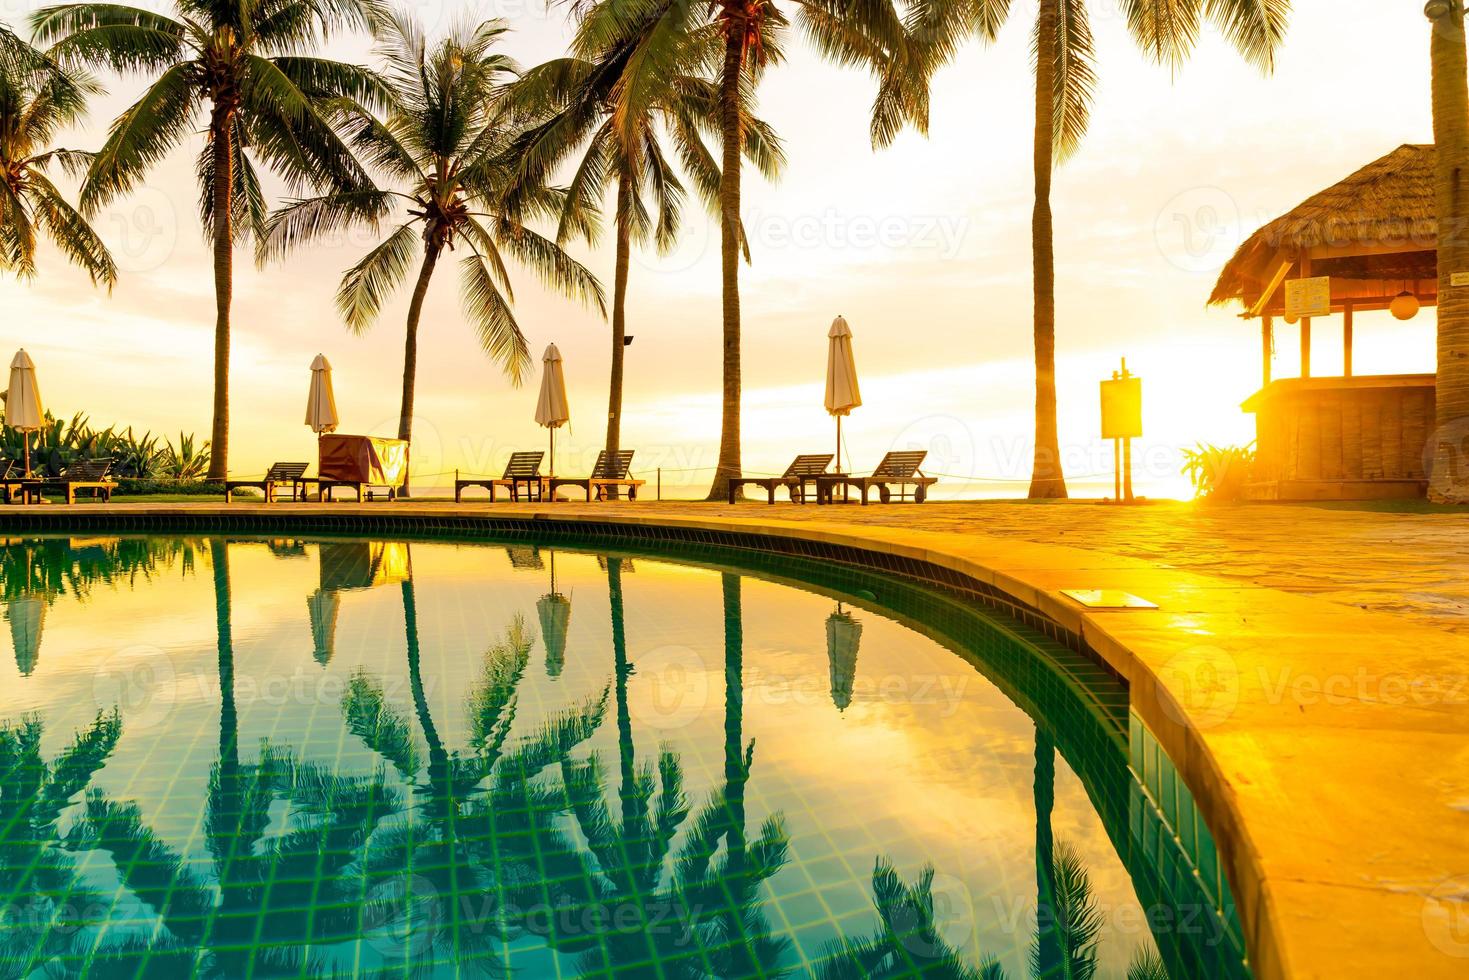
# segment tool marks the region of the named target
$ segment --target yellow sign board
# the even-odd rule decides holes
[[[1142,400],[1141,379],[1135,376],[1101,381],[1102,439],[1134,438],[1142,436]]]
[[[1331,281],[1329,276],[1289,280],[1285,282],[1285,294],[1286,316],[1301,318],[1329,316],[1332,312],[1331,293]]]

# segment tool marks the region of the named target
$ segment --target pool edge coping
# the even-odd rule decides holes
[[[1414,977],[1461,976],[1469,949],[1452,931],[1455,916],[1469,916],[1469,855],[1458,856],[1469,819],[1469,778],[1451,772],[1402,786],[1404,773],[1424,773],[1423,759],[1468,760],[1469,713],[1451,703],[1405,706],[1349,695],[1328,703],[1270,692],[1268,670],[1302,668],[1301,678],[1332,679],[1348,666],[1369,677],[1460,677],[1443,669],[1469,670],[1469,642],[1445,631],[1318,599],[1087,549],[990,536],[835,523],[643,512],[658,505],[396,504],[119,504],[27,509],[26,514],[65,533],[69,518],[96,515],[171,518],[263,516],[285,528],[305,517],[343,523],[343,530],[376,535],[387,524],[449,518],[473,524],[488,519],[564,525],[590,524],[763,535],[927,561],[995,589],[1079,636],[1088,651],[1131,685],[1133,709],[1162,744],[1204,813],[1229,876],[1255,974],[1260,979],[1371,974],[1407,968]],[[1123,588],[1160,601],[1158,610],[1089,610],[1061,594],[1062,588]],[[1355,786],[1320,777],[1325,769],[1359,777]],[[1433,829],[1424,824],[1426,807],[1437,807],[1442,818]],[[0,534],[10,533],[8,515],[0,509]],[[1443,832],[1449,816],[1458,817],[1458,831]],[[1390,807],[1372,789],[1393,793]],[[1343,662],[1343,643],[1356,654]],[[373,526],[351,526],[366,515]],[[1381,736],[1400,734],[1399,746]]]

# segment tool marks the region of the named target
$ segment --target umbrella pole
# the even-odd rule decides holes
[[[836,415],[836,470],[838,473],[842,472],[841,455],[841,429],[842,415]]]
[[[29,444],[29,430],[22,430],[21,432],[23,443],[24,469],[26,478],[31,477],[31,470]]]

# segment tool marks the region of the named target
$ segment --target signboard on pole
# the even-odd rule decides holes
[[[1142,424],[1142,402],[1141,379],[1135,376],[1127,376],[1101,381],[1102,439],[1120,439],[1141,437],[1143,433]]]
[[[1332,313],[1331,292],[1331,281],[1329,276],[1292,279],[1285,282],[1285,292],[1286,316],[1299,318],[1322,317],[1328,316]]]

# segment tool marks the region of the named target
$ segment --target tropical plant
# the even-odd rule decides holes
[[[515,63],[498,49],[509,28],[495,19],[475,27],[457,26],[431,49],[418,24],[402,14],[383,18],[377,51],[393,94],[392,110],[381,120],[355,104],[339,104],[337,122],[364,160],[402,188],[386,190],[343,190],[290,203],[271,217],[262,261],[361,222],[375,229],[390,217],[399,222],[390,234],[342,277],[336,303],[350,330],[364,332],[377,319],[385,298],[402,282],[417,259],[419,270],[407,313],[402,396],[398,438],[411,441],[419,323],[430,281],[443,252],[462,246],[468,252],[460,261],[462,306],[487,354],[519,385],[531,363],[527,342],[512,311],[513,295],[507,257],[531,270],[548,286],[606,312],[602,288],[594,276],[553,241],[533,231],[525,222],[539,218],[555,220],[565,195],[549,186],[519,187],[513,201],[507,196],[514,172],[506,154],[518,133],[504,88],[516,71]]]
[[[1156,947],[1150,944],[1135,950],[1127,968],[1126,980],[1169,980],[1169,974],[1166,966]]]
[[[212,240],[216,308],[211,479],[223,479],[227,471],[229,412],[228,392],[234,243],[263,233],[267,212],[256,160],[285,179],[290,188],[368,187],[367,176],[334,131],[324,111],[325,102],[345,99],[381,106],[387,94],[372,72],[360,67],[313,56],[309,53],[338,29],[368,26],[379,8],[376,0],[176,0],[177,17],[110,3],[73,3],[43,8],[31,18],[36,40],[50,44],[56,58],[154,76],[145,93],[112,123],[106,143],[90,162],[81,195],[82,213],[92,214],[114,197],[129,192],[166,154],[198,131],[198,118],[207,115],[205,148],[196,161],[202,223]]]
[[[535,122],[515,148],[520,179],[541,187],[556,168],[574,159],[574,172],[559,219],[558,242],[581,236],[594,245],[600,233],[600,207],[611,185],[615,247],[608,419],[604,448],[610,456],[620,449],[626,333],[626,300],[632,247],[652,244],[660,253],[673,247],[682,219],[685,189],[675,169],[681,169],[709,210],[718,215],[720,169],[705,140],[720,135],[719,88],[707,75],[713,33],[667,37],[654,7],[636,18],[622,15],[623,0],[576,3],[579,24],[570,55],[527,70],[514,85],[515,105]],[[749,116],[743,103],[744,156],[765,176],[774,179],[785,159],[778,139],[766,123]]]
[[[407,671],[414,715],[428,752],[420,753],[410,718],[387,702],[382,684],[363,672],[354,675],[340,704],[347,726],[367,747],[382,757],[413,788],[418,815],[412,822],[385,827],[361,865],[359,890],[381,906],[375,917],[393,925],[412,924],[397,955],[409,969],[444,949],[461,968],[495,975],[504,953],[495,947],[510,940],[517,907],[531,916],[559,903],[563,890],[575,890],[579,878],[572,859],[573,847],[559,828],[558,819],[567,808],[565,792],[538,780],[542,774],[566,763],[570,753],[594,733],[604,718],[608,691],[554,715],[518,743],[508,742],[534,637],[518,616],[485,655],[465,702],[468,744],[451,752],[438,732],[422,679],[415,590],[411,578],[402,583]]]
[[[177,481],[197,481],[207,472],[211,456],[209,442],[196,445],[194,436],[181,431],[178,445],[168,440],[155,474]]]
[[[1097,79],[1095,53],[1086,0],[1040,0],[1032,41],[1036,108],[1033,138],[1034,198],[1032,237],[1036,390],[1034,455],[1029,497],[1056,498],[1067,496],[1058,436],[1055,369],[1055,293],[1054,238],[1051,193],[1054,168],[1077,151],[1086,132]],[[1290,0],[1122,0],[1131,35],[1147,57],[1177,70],[1191,53],[1207,16],[1248,61],[1267,71],[1273,67],[1274,54],[1283,39]],[[1011,0],[941,0],[924,6],[909,27],[918,39],[913,57],[932,71],[959,51],[960,41],[971,35],[992,42],[1010,14]]]
[[[0,893],[7,897],[6,927],[0,931],[0,976],[17,977],[50,974],[53,963],[94,952],[105,955],[117,947],[110,937],[99,943],[110,902],[89,885],[77,862],[63,849],[62,814],[89,785],[114,752],[123,730],[117,710],[98,713],[90,725],[77,733],[70,744],[48,762],[41,752],[46,726],[38,716],[0,725]]]
[[[1256,458],[1255,445],[1221,447],[1200,442],[1193,450],[1183,449],[1183,473],[1190,478],[1196,497],[1214,502],[1235,502],[1244,498],[1246,486],[1250,482]]]
[[[23,456],[25,440],[29,437],[32,464],[43,473],[54,475],[78,460],[112,459],[112,474],[126,481],[171,480],[178,483],[199,481],[209,462],[209,443],[196,443],[194,435],[181,432],[178,446],[167,440],[161,447],[157,437],[148,432],[138,437],[131,427],[94,429],[88,416],[79,412],[68,420],[58,420],[48,412],[43,429],[33,433],[24,433],[0,424],[0,451],[6,458],[19,459]]]
[[[1469,84],[1466,80],[1465,10],[1460,0],[1431,0],[1424,9],[1432,24],[1431,48],[1433,125],[1436,148],[1436,198],[1438,267],[1436,429],[1432,439],[1429,497],[1443,503],[1469,503],[1469,295],[1452,283],[1456,271],[1469,267],[1469,240],[1463,232],[1469,225]]]
[[[49,63],[40,52],[15,46],[13,37],[0,45],[0,267],[27,279],[36,276],[36,250],[42,233],[73,263],[85,271],[94,284],[115,285],[117,269],[109,251],[87,221],[67,201],[50,178],[53,167],[73,177],[87,171],[93,155],[83,151],[54,147],[50,143],[60,130],[79,121],[85,112],[87,97],[100,89],[88,76]]]
[[[963,955],[943,937],[936,922],[932,889],[935,871],[931,864],[924,867],[914,885],[906,884],[886,857],[877,858],[872,876],[873,900],[879,916],[880,929],[874,936],[857,939],[845,938],[826,947],[814,971],[819,980],[858,980],[864,978],[932,977],[947,980],[1004,980],[1004,970],[996,960],[987,957],[976,967],[965,962]]]

